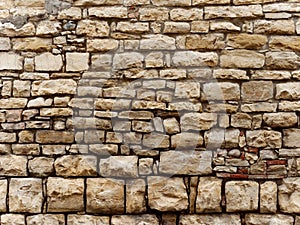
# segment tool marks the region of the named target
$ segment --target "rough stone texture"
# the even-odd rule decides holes
[[[277,209],[277,185],[276,183],[271,181],[268,181],[260,185],[260,212],[263,213],[276,213]]]
[[[182,211],[187,209],[188,205],[188,198],[185,186],[182,178],[176,178],[156,177],[148,177],[148,197],[149,205],[151,209],[155,209],[161,211]]]
[[[65,222],[64,215],[60,214],[55,215],[51,214],[37,214],[39,215],[28,216],[26,219],[27,224],[38,224],[51,225],[55,224],[56,225],[65,225]]]
[[[292,225],[294,221],[293,217],[291,216],[281,214],[271,215],[250,214],[249,214],[246,214],[245,219],[246,225],[258,225],[277,224],[283,224]]]
[[[202,215],[184,215],[180,216],[179,225],[199,224],[215,225],[218,224],[224,224],[241,225],[241,220],[239,215],[237,214],[221,214],[209,215],[206,214]]]
[[[67,220],[69,224],[79,225],[82,224],[94,224],[105,225],[109,225],[109,217],[105,216],[101,216],[83,215],[77,215],[71,214],[70,216],[69,214]]]
[[[112,225],[133,224],[132,225],[146,224],[144,225],[159,225],[159,221],[157,217],[154,215],[147,214],[143,214],[141,215],[123,215],[119,216],[117,215],[112,217],[111,222]]]
[[[220,58],[220,63],[222,67],[233,68],[261,68],[264,66],[265,62],[265,56],[256,52],[248,50],[234,50],[230,51],[224,51]]]
[[[63,65],[62,59],[61,55],[54,55],[50,53],[44,53],[35,57],[35,69],[38,71],[60,71]]]
[[[144,180],[142,179],[131,179],[133,180],[128,180],[126,183],[126,212],[129,213],[142,213],[147,211],[146,206],[146,201],[145,197],[146,193],[146,184]]]

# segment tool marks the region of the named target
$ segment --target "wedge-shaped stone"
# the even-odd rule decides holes
[[[240,33],[242,34],[230,34],[227,36],[228,42],[227,40],[227,45],[234,48],[249,49],[260,49],[266,44],[268,40],[266,36],[262,35],[250,34],[244,33]]]
[[[76,90],[77,84],[74,80],[70,79],[58,79],[56,80],[48,80],[38,81],[34,81],[32,85],[32,89],[31,92],[32,96],[50,95],[61,94],[76,94]]]
[[[22,70],[23,66],[23,57],[22,57],[19,55],[12,53],[5,52],[1,52],[0,55],[0,70]]]
[[[205,19],[226,18],[226,17],[231,18],[240,18],[244,17],[253,18],[258,17],[263,15],[262,8],[260,5],[251,5],[247,6],[211,6],[205,7],[204,12],[205,10]]]
[[[181,118],[180,122],[182,131],[195,130],[208,130],[214,126],[217,122],[217,115],[213,113],[185,113]]]
[[[197,215],[193,214],[195,215],[181,215],[179,221],[179,225],[183,225],[200,224],[211,225],[224,224],[237,225],[241,225],[241,219],[239,214],[206,214],[200,215],[202,214]]]
[[[47,196],[48,212],[69,212],[80,211],[84,210],[84,199],[83,195],[84,191],[84,179],[68,179],[56,177],[49,177],[47,183]]]
[[[87,205],[87,212],[91,213],[104,214],[120,214],[124,213],[124,181],[122,180],[111,179],[99,178],[92,178],[87,180],[87,187],[86,191]]]
[[[111,225],[124,225],[122,224],[138,225],[142,224],[149,225],[159,225],[159,221],[157,217],[155,215],[151,214],[142,214],[140,215],[119,215],[121,216],[116,215],[112,216],[111,223]]]
[[[299,82],[295,82],[291,83],[287,82],[289,83],[285,83],[277,84],[276,87],[276,99],[297,100],[300,99],[300,84]]]
[[[255,33],[266,34],[294,34],[295,32],[295,25],[293,20],[257,20],[255,21],[254,22],[254,31]]]
[[[260,130],[256,130],[250,131],[250,130],[246,132],[246,139],[247,145],[252,146],[250,147],[265,148],[273,149],[276,148],[281,148],[282,142],[282,140],[281,133],[276,131]]]
[[[83,215],[70,214],[67,218],[68,223],[74,225],[81,225],[83,224],[88,225],[92,224],[103,225],[108,225],[110,224],[109,220],[111,219],[107,216],[99,216],[87,215]]]
[[[281,113],[266,113],[263,115],[263,119],[266,125],[272,127],[276,128],[281,127],[291,127],[296,125],[298,121],[298,118],[296,114],[297,113],[293,113],[283,112]]]
[[[63,131],[45,130],[38,130],[36,134],[36,141],[39,143],[46,143],[50,144],[59,143],[73,143],[74,139],[74,134],[73,132]]]
[[[213,34],[193,35],[188,35],[186,38],[186,48],[189,49],[193,50],[200,49],[206,49],[210,50],[219,49],[224,49],[225,45],[224,34],[220,34],[216,33],[218,34]]]
[[[176,48],[175,43],[175,39],[171,37],[164,35],[145,35],[147,36],[143,36],[143,38],[140,42],[140,49],[147,50],[175,50]]]
[[[109,35],[109,31],[110,29],[108,23],[104,21],[92,20],[84,19],[86,20],[83,20],[79,21],[77,26],[76,33],[79,35],[86,35],[92,37],[106,37]]]
[[[172,58],[173,64],[174,66],[187,67],[195,66],[202,67],[207,67],[205,66],[213,67],[217,65],[218,63],[218,55],[215,53],[211,52],[207,52],[203,53],[204,52],[186,51],[182,51],[180,52],[175,52],[174,56]]]
[[[185,185],[182,178],[176,178],[178,177],[173,178],[161,177],[158,176],[154,177],[148,177],[147,182],[148,180],[148,203],[150,208],[156,210],[167,212],[173,212],[186,210],[188,207],[188,197]]]
[[[241,68],[261,68],[264,66],[265,62],[265,56],[262,54],[253,51],[247,50],[233,50],[229,51],[224,51],[221,56],[220,59],[220,63],[221,67],[236,68],[236,67]]]
[[[172,174],[185,175],[207,175],[212,173],[212,169],[211,165],[212,159],[212,152],[208,151],[191,151],[173,151],[161,152],[159,169],[160,173],[165,174],[169,174],[174,175]]]
[[[258,208],[259,194],[259,185],[257,182],[253,181],[230,181],[225,184],[226,205],[226,211],[229,212],[250,211],[257,210]]]
[[[292,178],[287,178],[283,179],[283,183],[278,187],[278,195],[279,205],[281,212],[290,213],[299,213],[300,211],[299,200],[300,202],[300,190],[300,178],[296,177]]]
[[[42,206],[43,200],[43,196],[42,179],[32,178],[12,178],[10,182],[9,189],[9,211],[12,212],[18,212],[41,213]]]

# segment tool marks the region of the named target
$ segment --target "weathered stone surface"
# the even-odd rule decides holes
[[[166,33],[188,33],[190,30],[190,24],[186,22],[165,22],[165,24],[163,32]]]
[[[240,98],[240,89],[238,84],[231,83],[227,82],[219,82],[217,83],[205,83],[203,86],[203,88],[204,98],[209,101],[214,100],[239,100]]]
[[[242,84],[241,92],[242,98],[245,101],[265,101],[269,99],[273,98],[273,83],[270,81],[250,81]]]
[[[285,71],[267,70],[256,70],[251,72],[251,77],[252,79],[261,80],[278,80],[289,79],[291,77],[291,73],[289,71]]]
[[[86,35],[92,37],[107,37],[110,29],[108,23],[103,21],[93,20],[86,20],[88,19],[79,21],[77,26],[76,33],[79,35]]]
[[[249,77],[247,76],[247,72],[243,70],[233,69],[215,69],[213,72],[213,77],[217,79],[225,79],[242,80],[249,80]]]
[[[222,67],[233,68],[261,68],[264,66],[265,62],[265,56],[262,54],[253,51],[247,50],[233,50],[229,51],[224,51],[221,56],[220,59],[220,64]]]
[[[36,134],[36,141],[39,143],[47,143],[51,144],[60,143],[73,143],[74,139],[74,134],[73,132],[63,131],[58,131],[48,130],[50,131],[44,130],[38,130]]]
[[[126,213],[142,213],[147,211],[146,206],[146,201],[145,197],[146,193],[146,184],[144,180],[142,179],[134,179],[126,181]]]
[[[159,7],[155,8],[142,8],[139,10],[140,18],[141,21],[163,21],[168,20],[169,16],[169,9],[164,7]]]
[[[300,147],[300,144],[298,140],[300,133],[300,129],[292,128],[291,129],[287,129],[283,130],[283,146],[286,147],[292,147],[290,148],[296,147]]]
[[[259,185],[257,182],[253,181],[228,181],[230,182],[226,182],[225,188],[226,202],[226,211],[229,212],[250,211],[257,210],[258,206],[259,194]]]
[[[38,155],[39,153],[39,145],[37,144],[13,144],[12,147],[12,151],[13,153],[19,155],[17,154],[22,155]]]
[[[101,176],[106,177],[112,177],[110,176],[126,178],[127,177],[137,177],[138,175],[137,165],[138,161],[138,157],[134,156],[112,156],[106,159],[100,159],[100,172]]]
[[[101,18],[126,18],[127,16],[127,8],[125,7],[118,7],[114,6],[116,7],[93,7],[88,9],[90,17],[91,16],[93,16]]]
[[[41,213],[43,198],[42,179],[30,178],[12,178],[10,182],[9,189],[9,211],[12,212],[22,212],[37,213]]]
[[[25,51],[38,51],[36,52],[43,51],[49,51],[51,48],[52,40],[48,38],[41,38],[36,37],[32,38],[17,38],[12,40],[13,48],[14,50]]]
[[[194,130],[208,130],[214,126],[217,122],[217,115],[213,113],[187,113],[180,117],[181,130],[183,131]]]
[[[175,151],[161,152],[159,169],[160,173],[165,174],[169,174],[174,175],[172,174],[185,175],[204,175],[211,174],[212,172],[211,161],[212,163],[212,152],[208,151],[197,151],[190,150],[186,151]]]
[[[263,15],[262,11],[262,7],[259,5],[251,5],[247,6],[211,6],[205,7],[205,19],[225,18],[227,17],[229,18],[248,17],[256,17],[261,16]]]
[[[187,99],[194,98],[199,98],[200,96],[200,84],[197,82],[186,82],[178,81],[180,82],[176,82],[176,85],[175,90],[174,97],[179,98]]]
[[[199,133],[185,132],[181,132],[171,137],[171,147],[177,150],[188,150],[197,146],[201,146],[203,143],[203,138]]]
[[[61,55],[54,55],[50,53],[44,53],[35,57],[35,67],[37,71],[60,71],[63,65],[62,59]]]
[[[221,193],[222,179],[220,179],[213,177],[200,177],[199,183],[198,186],[196,204],[196,211],[197,213],[201,213],[205,212],[206,213],[211,212],[209,213],[216,212],[221,212]]]
[[[266,36],[262,35],[250,34],[243,33],[241,34],[229,34],[227,38],[228,41],[227,42],[228,46],[235,48],[250,49],[259,49],[263,47],[267,42],[268,41]]]
[[[175,0],[171,2],[167,0],[151,0],[151,3],[156,6],[190,6],[191,4],[191,0]]]
[[[5,52],[1,52],[0,55],[0,70],[22,70],[23,66],[22,67],[23,61],[23,57],[17,54]]]
[[[63,94],[76,94],[76,90],[77,84],[74,80],[70,79],[59,79],[55,80],[51,80],[35,81],[33,82],[32,87],[31,94],[34,96],[46,95]]]
[[[241,107],[242,112],[276,112],[277,106],[277,104],[276,103],[272,103],[262,102],[260,103],[244,104]]]
[[[299,65],[299,57],[296,53],[292,52],[284,52],[280,51],[282,52],[267,52],[266,55],[266,65],[268,69],[297,69]]]
[[[208,52],[202,53],[204,52],[185,51],[181,51],[183,52],[175,52],[175,53],[172,59],[174,66],[185,67],[196,66],[200,67],[207,66],[212,67],[217,65],[218,61],[218,56],[216,53]]]
[[[181,215],[179,221],[179,225],[201,224],[213,225],[222,224],[241,225],[241,222],[240,215],[236,214],[206,214],[202,215]]]
[[[27,174],[27,157],[23,156],[9,155],[1,155],[0,158],[0,167],[1,169],[0,174],[3,176],[26,176]]]
[[[157,217],[155,215],[151,214],[142,214],[140,215],[123,215],[117,216],[119,215],[112,216],[111,223],[111,225],[121,225],[126,224],[137,225],[141,224],[150,225],[159,225],[159,221]]]
[[[277,224],[281,224],[292,225],[294,220],[292,216],[285,215],[281,214],[271,215],[253,214],[246,214],[245,219],[246,225],[258,225]]]
[[[190,21],[199,20],[203,19],[203,9],[195,8],[187,9],[179,8],[175,8],[170,11],[170,16],[171,20],[178,21]]]
[[[277,209],[277,185],[276,183],[271,181],[268,181],[260,185],[260,212],[263,213],[276,213]]]
[[[124,213],[124,181],[120,180],[100,178],[93,178],[91,179],[87,179],[87,188],[86,192],[87,204],[87,212],[93,213],[108,214],[120,214]],[[109,199],[109,201],[106,200]]]
[[[231,117],[231,124],[233,127],[242,128],[251,129],[252,123],[252,119],[250,115],[246,113],[235,113],[237,114],[232,114]]]
[[[224,49],[225,45],[224,34],[205,34],[201,35],[188,35],[186,38],[186,48],[191,50],[204,49],[212,49],[210,50],[219,49]]]
[[[54,163],[54,159],[45,157],[36,157],[31,160],[28,161],[28,169],[30,174],[34,176],[40,177],[44,177],[48,176],[53,173],[54,169],[53,165]]]
[[[7,196],[7,190],[8,184],[7,180],[0,180],[0,198],[1,196],[0,205],[0,212],[7,212],[6,200]]]
[[[300,83],[296,82],[291,83],[289,82],[285,83],[277,84],[276,87],[276,99],[281,99],[294,100],[298,100],[300,97]]]
[[[185,185],[182,178],[178,178],[156,177],[148,177],[147,182],[148,180],[148,203],[150,208],[161,211],[182,211],[187,209],[188,205],[188,198]]]
[[[66,53],[66,71],[70,71],[74,72],[88,70],[89,66],[89,54],[87,53]]]
[[[78,7],[72,7],[65,9],[61,11],[59,11],[58,15],[58,19],[76,20],[78,20],[82,18],[82,16],[81,9]]]
[[[78,225],[83,224],[87,224],[87,225],[91,224],[108,225],[109,225],[109,217],[107,216],[100,216],[84,215],[80,215],[70,214],[72,215],[68,215],[67,220],[69,224]]]
[[[294,36],[287,36],[289,37],[283,36],[275,36],[270,39],[269,45],[270,49],[275,50],[284,50],[299,51],[300,49],[299,44],[300,46],[300,37]]]
[[[36,225],[34,224],[52,225],[65,225],[65,219],[63,214],[40,214],[36,215],[28,216],[26,219],[27,224],[31,224]]]
[[[299,213],[300,209],[299,202],[299,193],[300,179],[296,177],[294,178],[287,178],[283,179],[283,181],[282,185],[278,186],[278,196],[279,206],[281,211],[287,213]]]
[[[114,56],[113,63],[113,67],[116,69],[120,69],[137,68],[142,67],[144,58],[144,56],[140,53],[135,52],[137,53],[130,52],[132,53],[123,53],[117,54]]]
[[[240,27],[235,25],[234,23],[222,21],[218,21],[210,23],[210,30],[215,31],[240,31],[241,29]]]
[[[61,212],[84,211],[84,201],[83,197],[84,187],[84,179],[69,179],[53,177],[49,177],[47,183],[47,196],[48,212]]]
[[[293,20],[256,20],[258,21],[254,21],[254,31],[255,33],[266,34],[266,33],[273,34],[294,34],[295,32],[295,26]]]
[[[120,43],[116,40],[112,39],[90,39],[92,40],[87,40],[87,51],[92,52],[104,52],[114,50],[118,48],[119,44]]]
[[[77,0],[76,2],[75,0],[75,5],[78,6],[88,6],[93,5],[91,6],[96,5],[113,5],[122,4],[122,0]]]
[[[266,113],[263,115],[263,119],[266,124],[267,125],[271,127],[291,127],[297,124],[298,118],[296,114],[297,113],[291,113],[285,112],[287,113]]]
[[[39,22],[37,26],[36,33],[37,36],[43,36],[54,35],[58,35],[61,28],[61,23],[57,21],[51,21],[46,20]]]
[[[146,35],[143,37],[145,38],[140,41],[140,48],[146,50],[172,50],[176,49],[175,43],[175,39],[171,37],[164,35]]]
[[[1,217],[1,224],[6,225],[12,225],[10,224],[19,225],[25,225],[25,215],[17,214],[2,214]]]
[[[264,148],[281,148],[282,142],[281,137],[281,133],[276,131],[260,130],[254,130],[252,131],[247,131],[246,134],[246,140],[248,145],[253,147]]]

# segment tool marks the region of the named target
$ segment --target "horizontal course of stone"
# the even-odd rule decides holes
[[[125,224],[134,225],[300,225],[300,53],[300,0],[0,0],[0,225],[7,225],[121,225]]]

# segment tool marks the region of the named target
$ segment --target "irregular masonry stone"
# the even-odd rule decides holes
[[[292,128],[291,129],[287,129],[283,130],[283,146],[286,147],[294,148],[296,147],[300,147],[300,144],[298,140],[300,133],[300,129]]]
[[[243,101],[265,101],[273,98],[273,83],[270,81],[250,81],[242,84],[241,93],[241,94]]]
[[[251,77],[252,79],[261,80],[277,80],[290,79],[291,77],[291,73],[289,71],[285,71],[267,70],[255,70],[251,71]]]
[[[0,172],[1,175],[4,176],[27,176],[27,157],[23,156],[9,155],[1,155],[0,158],[0,165],[2,169]]]
[[[99,163],[100,168],[100,172],[101,176],[106,177],[112,177],[110,176],[119,177],[137,177],[138,175],[137,165],[138,163],[138,157],[136,156],[110,156],[109,158],[105,159],[100,159],[100,165]]]
[[[139,9],[140,21],[163,21],[168,20],[169,16],[169,9],[164,7],[157,7],[155,8],[143,8]]]
[[[189,49],[193,50],[204,49],[212,49],[210,50],[219,49],[224,49],[225,45],[224,34],[213,34],[215,33],[211,34],[193,35],[188,35],[186,38],[186,48]]]
[[[300,179],[297,177],[289,177],[291,178],[287,178],[283,179],[283,183],[279,186],[278,187],[278,197],[279,205],[281,212],[290,213],[299,213],[300,209],[299,204],[299,193]]]
[[[87,53],[66,53],[66,71],[72,71],[74,72],[88,70],[89,66],[89,54]]]
[[[21,74],[20,75],[20,79],[29,80],[38,80],[49,79],[49,74],[47,73],[35,73],[29,72],[25,72]]]
[[[215,31],[240,31],[241,29],[240,27],[235,25],[234,23],[223,21],[217,21],[210,23],[210,30]]]
[[[260,212],[263,213],[276,213],[277,209],[277,185],[275,182],[271,181],[266,181],[266,182],[260,185]]]
[[[123,1],[121,0],[77,0],[76,2],[75,0],[75,5],[78,6],[88,6],[93,5],[91,6],[96,5],[115,5],[122,4]]]
[[[259,185],[257,182],[253,181],[228,181],[230,182],[226,182],[225,186],[226,204],[226,211],[229,212],[250,211],[257,210],[258,208],[259,194]]]
[[[143,22],[134,22],[136,23],[130,22],[118,22],[117,25],[116,30],[123,32],[134,33],[139,33],[148,32],[149,30],[149,23]]]
[[[60,55],[54,55],[48,52],[47,53],[43,53],[35,57],[35,69],[38,71],[60,71],[63,65],[62,58],[62,56]]]
[[[27,224],[35,224],[52,225],[65,225],[65,219],[63,214],[39,214],[35,215],[32,215],[27,217],[26,220]]]
[[[298,121],[298,117],[297,117],[296,113],[293,113],[284,112],[280,113],[266,113],[263,115],[263,119],[266,125],[267,125],[271,127],[291,127],[296,125]]]
[[[146,185],[145,180],[141,179],[134,179],[130,180],[126,180],[126,213],[142,213],[147,211],[146,204],[145,193],[146,195]]]
[[[54,169],[53,165],[54,163],[54,159],[45,157],[36,157],[31,160],[28,161],[28,170],[31,175],[38,177],[44,177],[48,176],[53,173]]]
[[[156,35],[146,35],[142,37],[144,38],[140,40],[140,49],[147,50],[175,50],[176,48],[175,43],[175,39],[171,37],[165,35],[161,35],[160,34]]]
[[[178,79],[186,78],[186,70],[180,69],[166,69],[164,70],[160,70],[160,78],[167,79],[177,80]]]
[[[217,115],[213,113],[187,113],[180,117],[181,131],[196,130],[208,130],[217,124]]]
[[[292,225],[294,221],[294,218],[291,216],[286,215],[282,214],[269,215],[261,214],[254,214],[250,213],[252,214],[246,214],[245,217],[245,224],[248,225],[256,225],[275,224],[281,224]]]
[[[55,161],[54,166],[57,175],[60,176],[68,177],[73,176],[96,176],[97,174],[97,159],[95,156],[89,155],[68,155],[57,158]]]
[[[31,92],[32,96],[48,95],[63,94],[76,94],[77,83],[74,80],[70,79],[58,79],[56,80],[48,80],[34,81],[32,85],[32,89]]]
[[[73,110],[70,108],[41,108],[40,111],[40,115],[43,116],[69,116],[73,115]]]
[[[148,187],[148,203],[150,208],[155,210],[171,212],[174,211],[182,211],[188,209],[188,197],[185,185],[182,178],[175,177],[173,178],[164,177],[156,176],[157,177],[151,176],[153,177],[147,177]]]
[[[216,53],[210,52],[202,52],[186,51],[182,51],[178,52],[177,50],[172,58],[173,64],[174,66],[183,67],[190,67],[192,66],[203,67],[207,66],[212,67],[217,65],[218,61],[218,56]]]
[[[144,223],[146,225],[159,225],[159,220],[155,215],[151,214],[142,214],[140,215],[116,215],[112,216],[111,223],[111,225],[121,225],[126,224],[137,225],[142,224]]]
[[[272,149],[277,148],[281,148],[282,142],[282,137],[280,132],[270,130],[257,130],[249,131],[251,130],[247,131],[246,132],[246,141],[248,146],[260,148],[268,148]]]
[[[16,141],[16,133],[2,132],[0,132],[0,142],[7,143],[11,143]]]
[[[126,6],[141,5],[146,5],[150,4],[150,0],[124,0],[123,4]]]
[[[177,150],[186,150],[200,146],[203,144],[203,137],[198,133],[186,132],[182,132],[171,136],[171,147]]]
[[[286,82],[288,83],[284,83],[276,84],[276,99],[281,99],[294,100],[298,100],[300,97],[300,83],[296,82]]]
[[[191,0],[175,0],[171,2],[167,0],[151,0],[151,3],[156,6],[190,6],[191,4]]]
[[[167,134],[175,134],[180,132],[180,126],[177,120],[173,117],[174,118],[168,118],[163,121],[164,127],[166,131]]]
[[[198,98],[200,97],[200,85],[198,82],[194,82],[184,81],[185,82],[180,81],[178,82],[176,82],[176,84],[174,96],[176,99],[181,98],[185,99]]]
[[[250,78],[247,76],[247,72],[243,70],[233,69],[215,69],[213,72],[213,77],[217,79],[228,79],[247,80]]]
[[[234,48],[249,49],[260,49],[267,44],[268,40],[266,36],[262,35],[252,34],[243,33],[241,34],[229,34],[227,37],[227,45]]]
[[[216,83],[205,83],[203,86],[203,92],[204,96],[201,97],[204,98],[209,101],[214,100],[239,100],[240,98],[240,88],[238,84],[236,84],[228,82],[220,82]]]
[[[221,195],[222,183],[222,179],[217,178],[213,177],[200,177],[200,178],[197,191],[196,208],[196,212],[199,213],[211,213],[220,212],[222,211],[221,206],[221,200],[222,196]]]
[[[38,155],[40,153],[39,149],[39,145],[37,144],[12,144],[12,152],[17,155]]]
[[[1,52],[0,55],[0,70],[22,70],[23,66],[23,57],[20,56],[20,55],[13,53],[5,52]]]
[[[14,24],[10,23],[3,23],[5,24],[0,23],[0,35],[8,37],[25,36],[34,36],[36,31],[35,26],[32,22],[28,22],[30,23],[27,23],[23,26],[21,28],[17,28]],[[28,10],[27,11],[28,13]]]
[[[293,20],[257,20],[255,21],[254,22],[254,31],[255,33],[264,34],[294,34],[295,32],[295,25]]]
[[[100,18],[127,18],[128,10],[127,12],[127,7],[113,6],[115,7],[109,7],[105,6],[107,7],[93,7],[88,9],[89,14],[90,16],[94,16]]]
[[[107,22],[103,21],[93,20],[84,19],[86,20],[80,20],[78,23],[76,30],[76,34],[81,35],[86,35],[92,37],[107,37],[109,34],[110,28]]]
[[[239,214],[195,214],[193,215],[180,215],[179,221],[179,225],[201,224],[213,225],[222,224],[241,225],[241,219]]]
[[[205,15],[205,19],[225,18],[227,17],[230,18],[235,18],[244,17],[253,18],[258,17],[263,15],[262,8],[260,5],[250,5],[248,6],[208,6],[204,8]]]
[[[183,33],[188,33],[190,30],[190,24],[186,22],[165,22],[164,27],[164,28],[163,32],[166,33],[178,33],[176,34]]]
[[[186,9],[182,8],[175,8],[170,11],[170,19],[174,21],[189,21],[202,20],[203,18],[203,9],[197,8]]]
[[[25,215],[17,214],[9,213],[11,214],[2,214],[1,217],[1,224],[5,225],[9,225],[13,224],[18,225],[25,225]]]
[[[250,115],[246,113],[242,113],[238,112],[239,113],[233,114],[231,116],[231,124],[233,127],[242,128],[251,129],[252,125],[252,119]]]
[[[212,159],[212,152],[208,151],[193,151],[190,150],[186,151],[173,151],[161,152],[160,159],[159,172],[163,174],[167,174],[190,175],[207,175],[212,173],[212,169],[211,165]]]
[[[47,212],[65,212],[80,211],[84,210],[84,200],[83,196],[84,188],[84,180],[79,178],[77,179],[70,179],[55,177],[49,177],[47,183]]]
[[[26,38],[16,38],[12,40],[13,49],[19,51],[33,51],[38,52],[43,51],[47,51],[51,50],[52,40],[52,39],[47,38],[30,37]]]
[[[36,142],[45,144],[45,143],[49,144],[68,143],[73,143],[74,139],[74,134],[73,132],[63,131],[45,130],[38,130],[36,133]]]
[[[7,180],[3,179],[5,180],[0,180],[0,198],[1,196],[0,205],[0,212],[7,212],[7,207],[6,202],[7,196],[8,184]]]
[[[63,9],[63,10],[58,12],[58,17],[57,17],[58,19],[75,20],[79,20],[83,17],[82,16],[81,8],[77,7],[69,7],[71,8]]]
[[[191,26],[191,33],[208,33],[210,24],[209,21],[204,21],[200,20],[202,21],[192,21]]]
[[[242,112],[276,112],[277,107],[277,103],[273,103],[261,102],[261,103],[243,104],[241,107]]]
[[[31,82],[29,81],[25,81],[15,80],[13,83],[13,96],[16,97],[29,97],[30,95],[30,88]]]
[[[286,3],[276,3],[265,5],[263,7],[263,11],[266,12],[279,12],[283,11],[292,12],[300,12],[300,6],[295,2],[296,3],[290,2]]]
[[[300,49],[299,44],[300,46],[300,37],[294,36],[274,36],[273,38],[272,36],[269,42],[269,46],[271,50],[284,50],[299,51]]]
[[[10,39],[7,37],[1,37],[0,40],[0,50],[5,51],[9,50],[11,48]]]
[[[129,53],[121,53],[114,55],[113,62],[113,68],[116,69],[123,69],[134,68],[138,68],[143,66],[144,57],[141,53],[135,52],[131,52]]]
[[[261,68],[264,66],[265,62],[265,56],[262,54],[253,51],[247,50],[232,50],[228,51],[227,50],[223,51],[221,56],[220,59],[220,63],[221,67],[234,68]]]
[[[40,22],[39,22],[37,26],[36,33],[37,36],[45,36],[54,35],[58,35],[61,29],[61,23],[57,21],[54,21],[44,20]]]
[[[92,224],[107,225],[111,224],[109,222],[110,218],[107,216],[99,216],[87,215],[83,215],[69,214],[67,218],[68,223],[74,225],[78,225],[85,224],[89,225]]]
[[[87,204],[87,212],[91,213],[110,214],[120,214],[124,213],[124,181],[122,180],[111,179],[99,178],[91,178],[87,180],[86,198]]]
[[[12,178],[9,185],[9,211],[12,212],[20,212],[37,213],[41,213],[42,206],[43,200],[43,196],[42,179],[32,178]]]

